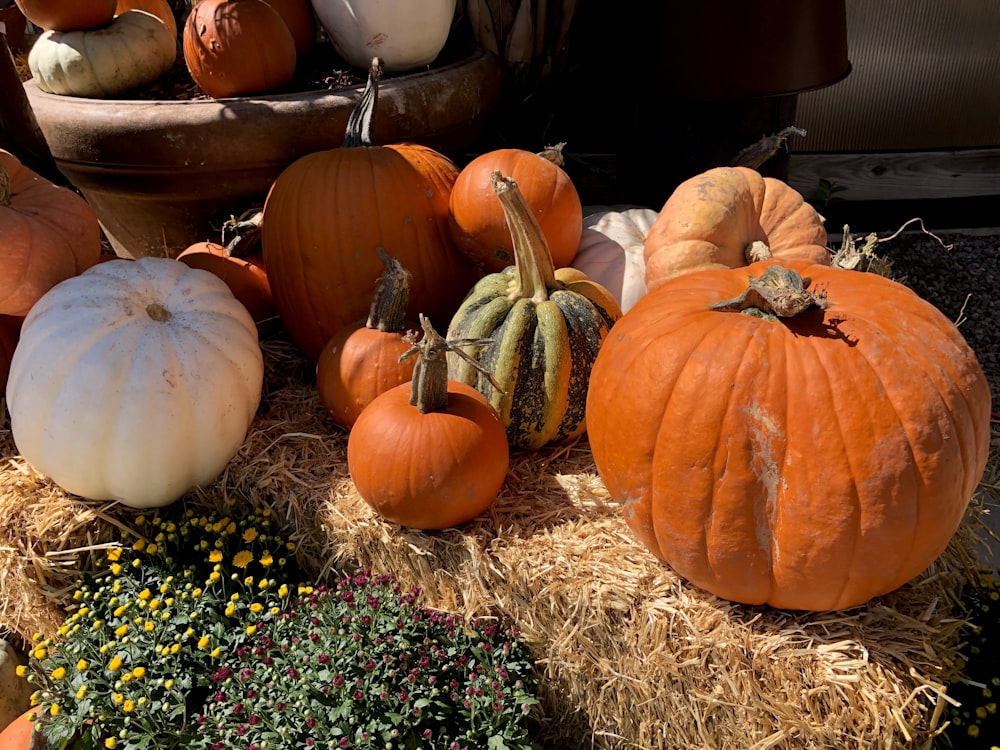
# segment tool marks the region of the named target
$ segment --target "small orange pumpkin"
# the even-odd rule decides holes
[[[458,249],[489,273],[499,272],[514,262],[513,242],[510,229],[493,190],[492,175],[496,170],[515,181],[543,232],[551,254],[554,267],[558,269],[571,264],[579,246],[582,230],[582,205],[576,188],[562,166],[561,144],[539,153],[513,148],[494,150],[476,157],[462,169],[451,192],[449,208],[449,229]]]
[[[310,0],[264,0],[276,10],[285,22],[294,39],[297,54],[301,55],[313,45],[316,33],[314,12]]]
[[[87,30],[104,27],[114,18],[117,0],[14,0],[27,19],[44,30],[65,31]]]
[[[127,10],[135,9],[147,12],[161,19],[167,26],[171,30],[172,36],[176,39],[178,35],[178,26],[172,9],[167,0],[117,0],[115,15],[119,15]]]
[[[47,180],[23,165],[13,154],[0,149],[0,266],[4,269],[0,277],[0,315],[24,316],[39,297],[58,282],[82,272],[98,262],[101,252],[101,232],[97,217],[90,205],[77,193]]]
[[[412,345],[404,337],[408,330],[418,326],[406,318],[411,276],[394,257],[389,256],[381,247],[377,249],[387,267],[376,289],[368,318],[345,327],[335,334],[324,348],[317,362],[316,374],[317,390],[321,402],[336,424],[347,429],[351,428],[364,408],[386,390],[411,381],[413,374],[413,361],[402,358]]]
[[[666,201],[644,242],[645,278],[647,289],[653,289],[672,278],[696,270],[745,266],[754,260],[772,256],[780,260],[797,259],[829,266],[833,256],[826,247],[827,237],[822,218],[795,190],[780,180],[762,176],[754,170],[744,167],[718,167],[695,176],[680,184]]]
[[[475,518],[495,501],[509,468],[509,449],[506,433],[498,415],[482,395],[470,386],[448,379],[445,353],[450,345],[422,317],[423,339],[410,350],[418,356],[411,383],[400,385],[381,394],[362,411],[348,438],[347,459],[349,472],[361,497],[385,519],[407,527],[431,530],[458,526]]]
[[[190,11],[183,30],[183,52],[186,65],[193,80],[205,93],[214,98],[232,97],[271,91],[288,83],[294,75],[297,59],[294,38],[278,11],[263,0],[200,0]]]

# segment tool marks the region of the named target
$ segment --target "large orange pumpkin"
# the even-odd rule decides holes
[[[744,266],[767,255],[780,259],[797,259],[829,265],[832,257],[826,246],[827,237],[822,218],[800,194],[781,180],[762,176],[756,171],[743,167],[718,167],[695,176],[680,184],[667,200],[649,231],[644,243],[646,288],[653,289],[673,277],[696,270]]]
[[[0,268],[0,315],[24,316],[37,299],[56,283],[82,272],[97,262],[101,253],[101,235],[98,220],[91,206],[76,193],[47,180],[26,167],[12,154],[0,148]]]
[[[200,0],[189,12],[183,31],[183,51],[186,64],[192,79],[209,97],[220,98],[268,92],[287,84],[293,77],[297,61],[294,38],[278,12],[263,0]]]
[[[498,272],[514,263],[512,233],[493,190],[492,175],[495,170],[515,181],[543,232],[556,269],[569,266],[577,252],[582,232],[582,205],[574,184],[562,167],[561,147],[554,147],[540,153],[513,148],[493,150],[476,157],[461,170],[451,194],[449,228],[459,250],[488,272]]]
[[[743,268],[699,271],[678,277],[644,296],[613,328],[593,365],[587,405],[588,430],[595,463],[612,497],[622,503],[626,521],[640,540],[679,575],[715,595],[739,602],[794,609],[827,610],[854,606],[900,587],[935,561],[957,529],[985,466],[989,447],[990,389],[977,359],[951,321],[905,286],[879,276],[800,262],[767,260]],[[826,292],[825,309],[813,306],[791,317],[777,318],[750,297],[729,310],[709,306],[742,295],[750,275],[771,284],[784,268],[812,279],[810,288]]]
[[[16,4],[28,20],[45,30],[68,31],[87,30],[106,26],[114,17],[117,0],[15,0]]]
[[[277,309],[295,343],[314,361],[336,331],[366,316],[382,266],[375,249],[382,247],[412,273],[408,313],[413,319],[422,312],[444,328],[475,279],[471,267],[455,249],[447,229],[448,199],[458,171],[452,160],[430,148],[414,144],[375,145],[370,132],[378,93],[377,74],[372,74],[348,126],[343,147],[305,155],[285,169],[273,184],[265,202],[262,239],[264,257]]]
[[[178,28],[175,16],[171,7],[167,0],[117,0],[115,15],[119,15],[127,10],[135,9],[145,11],[161,19],[171,31],[172,35],[176,39],[178,35]]]

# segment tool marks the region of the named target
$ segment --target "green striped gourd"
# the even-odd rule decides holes
[[[463,356],[448,352],[450,378],[472,385],[486,397],[499,414],[512,449],[535,449],[574,438],[586,431],[585,408],[591,368],[608,331],[621,314],[618,303],[608,290],[572,267],[555,270],[545,237],[515,182],[496,171],[492,173],[493,190],[500,201],[514,242],[514,265],[480,279],[452,318],[447,339],[491,339],[488,343]],[[492,375],[494,383],[468,360],[475,360]]]

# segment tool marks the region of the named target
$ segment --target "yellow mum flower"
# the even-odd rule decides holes
[[[234,565],[239,568],[245,568],[249,563],[253,561],[253,555],[250,551],[244,550],[236,554],[232,561]]]
[[[222,561],[223,557],[221,550],[213,550],[209,556],[209,561],[213,563],[217,563]]]
[[[151,590],[148,588],[144,588],[138,595],[139,600],[147,600],[151,598],[152,594]]]
[[[104,746],[107,748],[114,748],[117,744],[117,739],[113,737],[109,737],[104,740]]]
[[[224,612],[225,615],[230,617],[235,614],[236,608],[233,603],[229,603],[225,609]]]
[[[96,630],[100,629],[103,625],[103,621],[99,620],[95,620],[92,624],[92,630]]]
[[[279,596],[284,597],[288,596],[289,592],[288,586],[286,584],[282,584],[278,591]]]
[[[15,670],[16,675],[19,677],[25,677],[27,674],[27,667],[24,665],[18,665]]]
[[[260,613],[263,609],[263,605],[258,602],[254,602],[250,607],[251,612],[256,613]]]
[[[270,610],[270,614],[276,616],[281,613],[281,609],[277,606],[273,606]]]
[[[132,671],[132,676],[136,678],[141,678],[145,676],[147,672],[146,668],[141,666],[137,666]]]
[[[83,684],[84,685],[80,685],[75,695],[78,700],[82,700],[85,696],[87,692],[87,685]]]
[[[113,562],[119,560],[122,550],[119,548],[115,548],[107,551],[107,559]]]
[[[64,624],[59,627],[57,632],[61,635],[66,635],[70,632],[70,628],[68,624]]]
[[[132,560],[132,564],[131,562],[132,567],[137,568],[141,566],[141,560],[138,558]]]
[[[218,582],[221,578],[221,574],[217,571],[213,571],[209,576],[209,580],[212,582]]]
[[[202,636],[199,640],[197,644],[198,648],[202,649],[207,648],[211,641],[208,636]]]
[[[217,658],[221,655],[222,651],[221,647],[216,647],[211,653],[210,651],[210,656],[213,658]]]
[[[66,669],[61,666],[53,670],[51,674],[52,678],[58,680],[63,678],[66,674]]]
[[[119,693],[115,693],[111,696],[114,703],[119,705],[123,703],[124,699],[123,694]]]
[[[81,658],[76,665],[77,670],[82,671],[87,669],[89,665],[85,659]]]
[[[136,551],[140,551],[143,550],[146,544],[143,539],[139,539],[133,544],[132,549]]]
[[[50,714],[54,717],[59,715],[60,711],[60,707],[58,703],[53,703],[50,708]]]
[[[230,600],[234,602],[239,601],[240,597],[240,595],[237,591],[230,596]]]
[[[75,619],[86,616],[90,611],[88,607],[84,606],[79,609],[73,616],[73,619]]]
[[[145,516],[141,515],[136,518],[135,522],[137,526],[141,526],[145,524],[146,520]]]
[[[245,630],[246,634],[251,636],[255,634],[258,628],[254,625],[248,625]]]
[[[970,737],[975,738],[979,736],[979,729],[978,725],[972,724],[967,729],[967,733]]]
[[[159,550],[158,545],[154,543],[150,543],[146,548],[146,552],[150,554],[154,554]]]
[[[251,527],[245,530],[242,537],[245,542],[250,543],[254,541],[257,537],[259,533],[256,529]]]
[[[113,616],[120,617],[124,615],[127,610],[127,605],[121,605],[113,611]]]
[[[273,558],[270,554],[265,552],[261,558],[260,557],[260,562],[262,566],[267,567],[271,566],[273,562]]]
[[[272,582],[265,578],[260,581],[258,585],[259,589],[264,590],[268,588]]]
[[[174,680],[172,679],[168,679],[164,681],[164,687],[169,690],[173,688],[174,684]]]
[[[47,655],[47,651],[44,647],[38,646],[33,651],[33,656],[37,659],[43,659]]]
[[[132,699],[128,699],[123,702],[122,709],[126,713],[134,711],[135,707],[135,703]]]
[[[123,624],[114,630],[116,636],[121,637],[125,636],[129,630],[129,626],[127,624]]]
[[[108,665],[108,670],[112,672],[116,672],[121,668],[123,663],[121,658],[117,656],[114,656]]]
[[[192,591],[192,596],[195,598],[199,598],[203,595],[203,591],[201,588],[197,588]]]
[[[158,610],[161,604],[158,599],[154,599],[149,602],[149,609],[153,611]]]

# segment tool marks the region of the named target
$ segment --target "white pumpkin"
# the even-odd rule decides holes
[[[68,492],[96,500],[114,499],[132,507],[155,507],[171,503],[191,489],[216,480],[244,441],[262,396],[263,366],[256,327],[248,312],[219,277],[173,259],[148,257],[138,260],[112,260],[97,265],[82,274],[59,283],[39,299],[26,317],[11,365],[6,394],[14,443],[26,461]]]
[[[118,15],[107,27],[82,31],[45,31],[36,41],[29,52],[28,66],[39,88],[48,93],[86,97],[109,98],[156,80],[173,66],[177,53],[177,40],[165,23],[153,14],[133,8]]]
[[[381,57],[385,72],[405,72],[429,64],[438,56],[448,37],[455,11],[456,0],[311,0],[316,15],[338,54],[353,67],[365,70],[369,68],[373,57]]]
[[[585,217],[578,251],[571,265],[608,289],[619,303],[623,313],[632,307],[646,292],[645,280],[644,241],[659,213],[649,208],[621,206],[608,208],[591,213]]]

